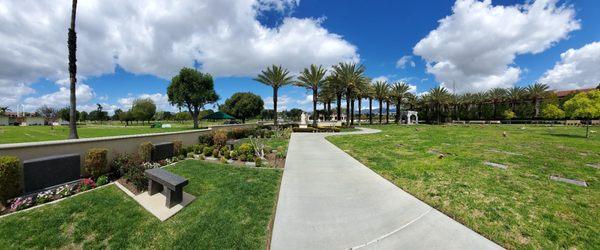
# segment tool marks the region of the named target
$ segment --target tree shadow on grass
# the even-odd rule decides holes
[[[586,138],[585,135],[573,134],[557,133],[546,133],[546,135],[554,136],[558,137],[573,138],[581,138],[585,139]]]

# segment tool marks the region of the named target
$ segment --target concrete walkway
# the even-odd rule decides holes
[[[293,133],[290,142],[276,213],[271,244],[271,249],[349,249],[354,248],[379,249],[497,249],[501,247],[417,199],[383,178],[324,139],[327,134]],[[371,129],[362,129],[359,133],[374,133],[379,131]]]

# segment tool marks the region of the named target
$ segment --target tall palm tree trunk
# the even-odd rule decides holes
[[[400,111],[401,99],[399,99],[401,98],[397,99],[396,108],[395,123],[397,124],[400,124]]]
[[[535,111],[534,118],[538,118],[540,110],[540,103],[539,98],[535,98],[534,103],[534,107]]]
[[[355,101],[353,97],[351,100],[351,106],[350,125],[354,125],[354,124],[355,115],[354,117],[355,112],[355,108],[354,110],[355,105]]]
[[[72,5],[70,25],[68,32],[68,55],[69,63],[70,85],[70,108],[69,131],[69,139],[77,139],[78,137],[77,129],[76,102],[76,73],[77,69],[76,62],[76,42],[77,38],[75,30],[77,0],[73,0]]]
[[[389,100],[386,100],[386,124],[389,124]]]
[[[313,126],[316,127],[317,125],[318,116],[317,107],[318,93],[317,89],[313,89]]]
[[[331,100],[327,100],[327,107],[326,120],[330,121],[328,120],[330,120],[331,112]]]
[[[347,127],[350,123],[350,100],[350,90],[347,90],[346,95],[346,125]]]
[[[278,90],[275,86],[273,89],[273,101],[274,107],[273,105],[274,117],[274,125],[276,126],[278,125],[277,112],[277,104],[278,94]]]
[[[358,124],[361,125],[362,111],[362,104],[361,99],[363,98],[358,98]]]
[[[341,93],[338,93],[336,97],[337,97],[337,113],[336,120],[339,121],[341,120],[341,100],[342,98]]]
[[[372,98],[369,98],[369,124],[373,124],[372,117]]]
[[[379,101],[379,124],[382,124],[382,119],[383,103],[381,99]]]

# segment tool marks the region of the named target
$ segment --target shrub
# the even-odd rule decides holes
[[[212,134],[203,134],[199,136],[199,143],[207,145],[212,146],[213,144]]]
[[[200,155],[199,158],[199,160],[205,160],[205,156],[204,155]]]
[[[10,206],[11,210],[16,211],[20,210],[25,209],[32,206],[33,204],[33,198],[31,197],[24,198],[18,197],[20,198],[17,198],[12,201]]]
[[[228,163],[226,158],[225,157],[221,157],[220,160],[221,163],[226,164]]]
[[[103,175],[99,177],[98,177],[96,181],[96,183],[98,186],[102,186],[108,184],[109,182],[109,180],[107,176]]]
[[[214,148],[212,152],[212,156],[216,158],[219,156],[219,150],[215,148]]]
[[[316,131],[316,129],[311,127],[303,128],[299,128],[299,127],[297,128],[293,128],[293,132],[309,132],[311,133]]]
[[[179,161],[185,160],[186,156],[184,155],[180,155],[177,157]]]
[[[85,157],[84,165],[87,172],[94,178],[96,178],[107,171],[106,166],[107,168],[107,159],[108,149],[104,148],[91,148],[87,153]]]
[[[239,146],[238,151],[240,155],[247,155],[249,154],[254,155],[254,150],[251,144],[247,143],[244,143]]]
[[[57,195],[61,198],[63,198],[72,195],[73,191],[71,186],[69,185],[65,185],[60,187],[56,190],[56,195]]]
[[[11,156],[0,156],[0,202],[4,203],[8,199],[12,198],[20,194],[20,187],[21,173],[20,162],[18,158]]]
[[[255,161],[253,162],[255,162],[255,166],[258,167],[262,167],[262,159],[259,157],[255,157]]]
[[[89,190],[90,190],[96,187],[96,183],[91,179],[90,178],[86,178],[81,181],[78,190],[79,192],[83,192]]]
[[[250,135],[252,135],[253,131],[252,129],[244,128],[235,128],[227,132],[227,137],[230,139],[239,139],[247,137]]]
[[[116,154],[111,165],[111,167],[118,175],[117,177],[123,176],[128,169],[132,166],[141,164],[141,160],[139,156],[134,154],[133,155],[123,154]]]
[[[139,148],[138,151],[139,157],[140,157],[142,161],[150,161],[153,148],[154,147],[152,143],[150,142],[145,142],[141,143]]]
[[[220,155],[226,157],[224,158],[228,159],[230,158],[230,154],[229,150],[230,151],[228,147],[222,147],[220,150]]]
[[[36,205],[38,205],[46,203],[52,201],[53,197],[54,194],[52,190],[50,190],[40,193],[38,193],[35,200]]]
[[[194,158],[195,156],[196,155],[192,152],[188,152],[190,153],[187,153],[187,157],[190,158]]]
[[[218,130],[213,133],[213,142],[215,147],[220,148],[226,145],[227,139],[227,135],[225,131],[223,130]]]
[[[185,155],[187,152],[183,149],[183,145],[182,141],[173,141],[173,149],[174,155]]]
[[[207,146],[209,147],[205,147],[203,150],[203,155],[206,156],[211,156],[213,151],[213,147],[211,146]]]
[[[269,146],[265,146],[263,149],[265,153],[266,154],[267,154],[271,153],[273,149],[271,149],[273,148]]]
[[[241,154],[239,157],[239,160],[242,161],[246,161],[247,159],[247,158],[245,154]]]
[[[192,146],[193,148],[193,152],[197,154],[201,154],[203,152],[203,148],[206,146],[203,144],[197,144]]]
[[[230,158],[235,159],[233,160],[237,160],[238,156],[238,152],[236,150],[232,150],[231,152],[230,150]]]
[[[129,165],[127,169],[126,168],[125,173],[123,176],[126,180],[132,184],[140,191],[142,191],[146,189],[147,181],[147,179],[144,174],[145,168],[144,166],[140,165]]]

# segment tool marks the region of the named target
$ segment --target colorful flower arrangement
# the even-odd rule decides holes
[[[13,200],[10,207],[11,210],[16,211],[20,210],[25,209],[32,206],[33,204],[33,199],[32,197],[28,197],[24,198],[20,197]]]
[[[154,162],[145,162],[141,164],[144,169],[150,169],[157,168],[161,167],[160,163]]]
[[[38,205],[46,203],[53,200],[54,196],[54,192],[51,190],[50,190],[37,194],[35,201],[35,204]]]
[[[79,192],[83,192],[89,190],[90,190],[96,187],[96,183],[90,178],[85,178],[87,179],[84,179],[80,182],[78,190]]]
[[[73,194],[73,190],[71,186],[69,185],[65,185],[60,187],[56,190],[56,195],[60,198],[68,197],[69,196]]]

